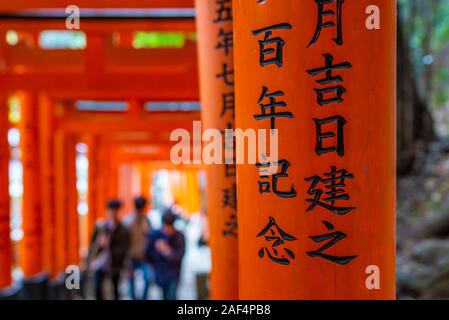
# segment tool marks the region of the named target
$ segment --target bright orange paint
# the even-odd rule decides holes
[[[110,0],[106,1],[102,0],[78,0],[76,3],[79,7],[84,8],[158,8],[193,8],[193,0],[154,0],[150,1],[146,0],[128,0],[126,3],[120,0]],[[65,8],[74,4],[69,0],[56,1],[52,0],[21,0],[23,1],[11,2],[5,2],[0,5],[0,12],[15,12],[23,10],[42,8]]]
[[[68,221],[67,188],[66,181],[67,183],[66,174],[66,144],[67,136],[62,132],[58,131],[53,134],[54,139],[55,183],[55,243],[55,252],[56,258],[55,275],[65,271],[68,264],[69,257],[67,252],[68,246],[68,239],[67,235],[68,231]]]
[[[42,218],[41,199],[40,194],[41,190],[40,185],[40,170],[38,124],[38,101],[36,96],[31,94],[18,94],[21,105],[21,158],[23,165],[23,184],[22,213],[22,226],[24,234],[23,238],[20,243],[20,263],[25,277],[32,277],[44,271],[43,262],[42,239]]]
[[[12,252],[10,234],[10,208],[9,187],[8,170],[10,157],[7,135],[9,125],[8,120],[8,112],[7,99],[6,95],[0,95],[0,262],[0,289],[10,286],[12,281],[11,276]]]
[[[196,42],[187,39],[183,48],[170,48],[140,49],[116,47],[109,44],[113,31],[120,30],[127,25],[127,19],[118,24],[109,25],[104,23],[94,25],[105,26],[104,30],[85,30],[88,44],[84,50],[47,50],[36,47],[30,47],[23,43],[13,46],[7,45],[4,39],[0,41],[0,45],[5,66],[5,71],[0,74],[0,87],[5,90],[15,90],[48,91],[63,97],[95,99],[109,99],[113,97],[120,100],[133,96],[137,96],[154,101],[198,101],[198,70],[196,60]],[[5,39],[7,30],[22,30],[27,24],[20,20],[15,24],[10,24],[4,21],[0,21],[0,35]],[[126,31],[131,33],[137,30],[156,30],[158,25],[132,25],[133,29]],[[42,26],[43,30],[64,28],[64,23],[60,22],[56,25],[52,24]],[[177,22],[167,23],[167,31],[175,31]],[[32,35],[37,36],[35,29],[40,25],[35,22],[30,25]],[[183,26],[179,26],[181,32],[194,32],[188,30]],[[189,21],[190,26],[194,26],[193,21]]]
[[[76,170],[76,144],[78,141],[77,137],[72,135],[68,135],[65,146],[66,154],[66,163],[65,161],[66,177],[67,203],[67,244],[68,264],[77,265],[80,261],[79,231],[80,229],[79,225],[78,204],[78,192],[76,186],[77,181]]]
[[[108,162],[107,151],[105,147],[103,139],[99,139],[98,142],[97,147],[95,152],[97,153],[96,158],[95,168],[96,172],[96,185],[95,190],[97,194],[97,220],[106,218],[106,212],[105,208],[107,199],[106,188],[107,178],[107,173],[106,166],[103,165]]]
[[[144,197],[149,201],[150,201],[151,196],[152,178],[152,174],[151,165],[148,163],[143,163],[139,165],[140,181],[140,190],[141,190],[140,194]]]
[[[132,187],[135,180],[135,166],[128,164],[121,164],[116,170],[117,172],[115,173],[117,181],[119,182],[115,191],[114,198],[119,198],[122,202],[121,217],[129,213],[133,210],[133,199],[136,195]],[[113,173],[108,173],[111,175]]]
[[[98,184],[97,182],[100,177],[98,175],[98,156],[97,139],[91,135],[87,135],[84,140],[88,147],[88,153],[87,155],[89,163],[88,174],[88,216],[87,229],[88,239],[90,240],[94,232],[97,219],[99,216],[98,197],[99,199],[98,188]]]
[[[200,88],[202,108],[202,125],[203,129],[213,128],[223,130],[234,126],[234,111],[229,109],[223,110],[223,97],[225,93],[228,101],[233,99],[233,86],[227,85],[222,78],[216,78],[218,74],[223,73],[225,64],[229,72],[233,70],[233,51],[231,46],[227,54],[225,49],[215,48],[223,39],[220,35],[221,30],[232,33],[232,20],[228,19],[229,10],[222,15],[226,21],[214,23],[215,20],[220,20],[219,5],[214,1],[196,0],[200,79]],[[224,191],[229,193],[232,203],[235,198],[235,175],[232,176],[232,169],[228,173],[231,177],[226,177],[226,165],[210,165],[206,166],[207,174],[207,206],[206,210],[210,223],[210,231],[211,237],[210,242],[212,253],[211,294],[212,299],[238,299],[238,256],[236,231],[233,225],[236,220],[236,210],[230,205],[223,204]],[[226,3],[225,7],[232,10],[230,3]],[[232,75],[227,84],[232,84]]]
[[[53,109],[54,105],[49,97],[42,94],[39,98],[39,139],[40,161],[40,180],[42,217],[43,229],[42,227],[43,243],[43,260],[44,268],[52,277],[56,276],[55,271],[55,216],[56,212],[55,210],[54,167],[53,140]]]
[[[198,172],[191,170],[185,173],[186,182],[186,186],[184,190],[185,195],[187,196],[185,208],[190,214],[197,213],[200,211],[201,197],[198,180]]]
[[[258,102],[264,85],[271,92],[282,90],[285,96],[275,98],[288,104],[283,108],[276,108],[276,112],[293,112],[294,119],[277,118],[276,123],[280,136],[279,158],[289,160],[288,178],[280,178],[278,187],[281,191],[288,190],[293,185],[297,193],[296,198],[284,199],[272,193],[259,193],[258,181],[272,181],[261,179],[255,165],[242,165],[238,167],[238,192],[240,272],[240,299],[393,299],[395,295],[395,138],[396,2],[389,0],[369,0],[345,1],[343,7],[343,46],[338,46],[332,39],[336,36],[333,28],[324,28],[317,43],[307,48],[313,37],[317,23],[317,5],[315,1],[265,1],[259,4],[255,1],[235,0],[235,25],[236,115],[237,127],[244,129],[251,128],[270,129],[270,120],[255,121],[254,115],[262,113]],[[306,211],[311,204],[305,200],[315,196],[307,193],[311,183],[304,180],[315,175],[322,176],[331,166],[347,170],[355,176],[345,181],[349,201],[337,200],[336,205],[357,207],[342,217],[319,206],[309,212]],[[349,61],[353,68],[333,71],[334,76],[341,76],[347,91],[343,96],[344,103],[319,106],[314,88],[323,88],[314,81],[324,78],[324,73],[313,77],[305,71],[324,66],[324,53],[333,54],[335,64]],[[336,115],[344,117],[347,122],[344,128],[345,155],[341,157],[334,152],[319,156],[315,153],[316,137],[314,118],[322,119]],[[292,29],[275,29],[270,38],[282,38],[285,42],[282,68],[272,64],[262,67],[259,63],[259,41],[263,41],[264,33],[254,36],[252,31],[281,23],[289,23]],[[265,247],[275,256],[271,242],[258,235],[268,225],[269,217],[273,217],[281,229],[296,238],[277,247],[279,257],[289,257],[283,248],[289,248],[297,256],[287,266],[272,262],[265,250],[262,258],[257,254]],[[329,241],[315,242],[308,237],[332,233],[322,224],[323,219],[332,223],[336,230],[348,235],[325,253],[335,256],[358,255],[356,259],[345,265],[339,265],[318,257],[312,258],[306,253],[316,250]],[[369,31],[365,28],[366,6],[375,4],[381,8],[381,29]],[[365,286],[367,278],[366,270],[371,264],[380,268],[380,290],[369,290]],[[334,138],[325,138],[325,146],[335,145]],[[335,3],[326,5],[326,9],[335,11]],[[336,132],[331,125],[324,130]],[[335,21],[331,15],[324,20]],[[268,48],[276,47],[273,42]]]

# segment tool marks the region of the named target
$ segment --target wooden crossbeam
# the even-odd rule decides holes
[[[113,0],[17,0],[15,1],[2,1],[0,4],[0,12],[19,12],[25,10],[47,8],[65,8],[71,5],[76,5],[81,8],[146,8],[150,9],[159,8],[194,8],[193,0]]]
[[[124,19],[82,19],[80,25],[80,31],[90,31],[94,32],[107,31],[134,31],[138,30],[157,31],[178,31],[195,32],[195,22],[193,18],[150,19],[146,18],[136,19]],[[0,19],[0,30],[4,31],[8,30],[29,31],[38,32],[44,30],[66,30],[66,18],[50,19],[22,19],[10,17],[6,19],[4,17]]]
[[[55,118],[55,124],[56,128],[69,132],[86,132],[98,134],[106,134],[110,135],[114,132],[144,132],[167,133],[167,142],[169,139],[168,133],[177,128],[182,128],[190,131],[192,128],[192,122],[200,119],[200,112],[148,112],[136,115],[125,113],[119,113],[115,114],[98,112],[84,112],[77,115],[70,113],[60,118]]]
[[[53,90],[61,96],[73,97],[77,94],[86,97],[102,97],[134,95],[149,98],[147,99],[174,101],[172,100],[191,101],[198,101],[198,91],[196,82],[192,78],[185,82],[180,79],[162,75],[155,79],[147,75],[137,74],[129,74],[105,75],[98,77],[96,82],[91,81],[86,75],[76,75],[68,76],[63,74],[59,75],[47,74],[28,74],[24,75],[16,74],[0,74],[0,88],[5,91],[25,90],[34,91],[49,91]]]
[[[7,91],[23,90],[52,92],[62,97],[86,98],[139,96],[154,100],[165,100],[198,101],[198,79],[196,49],[196,42],[187,39],[183,48],[134,49],[127,47],[114,47],[111,42],[107,40],[112,30],[121,30],[117,25],[117,29],[96,33],[89,32],[87,38],[88,45],[86,50],[47,50],[36,47],[28,47],[23,44],[15,46],[9,46],[4,42],[0,44],[0,51],[4,64],[0,69],[0,89]]]

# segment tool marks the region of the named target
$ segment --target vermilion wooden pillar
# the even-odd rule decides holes
[[[20,244],[20,263],[25,277],[31,277],[43,272],[43,251],[41,199],[40,194],[41,191],[40,180],[39,137],[38,118],[39,113],[37,96],[30,94],[18,94],[21,102],[21,158],[23,165],[23,187],[22,210],[22,226],[24,234]]]
[[[69,260],[68,249],[68,239],[67,235],[68,231],[68,212],[69,208],[67,203],[68,197],[66,172],[66,163],[67,159],[66,150],[66,133],[58,131],[53,134],[54,144],[54,157],[55,181],[54,185],[55,189],[55,258],[55,273],[56,275],[62,272],[66,269]]]
[[[120,198],[119,194],[119,190],[121,186],[119,186],[119,170],[120,162],[117,158],[116,149],[114,145],[110,140],[103,138],[101,141],[100,152],[101,150],[100,159],[101,171],[99,179],[102,179],[103,186],[104,192],[103,190],[104,199],[102,204],[103,212],[105,211],[105,201],[111,199],[115,199]],[[126,205],[123,201],[129,198],[122,198],[122,209],[120,212],[121,215],[127,212],[124,210]],[[125,188],[131,188],[128,184]]]
[[[201,101],[202,105],[202,129],[214,128],[223,131],[234,126],[233,38],[232,6],[230,2],[206,1],[198,0],[196,1]],[[207,174],[207,213],[210,221],[212,260],[211,285],[211,298],[216,299],[238,299],[238,267],[236,194],[235,165],[214,164],[206,166]]]
[[[196,171],[191,170],[186,172],[186,187],[185,191],[186,195],[187,205],[185,209],[191,214],[195,213],[199,213],[200,209],[200,192],[197,173]]]
[[[266,172],[273,161],[260,159],[259,164],[238,165],[240,284],[240,299],[393,299],[395,295],[395,138],[396,2],[389,0],[328,1],[314,0],[257,1],[234,0],[235,38],[236,124],[241,129],[279,129],[279,155],[275,172]],[[372,4],[380,8],[380,30],[366,28],[366,8]]]
[[[88,221],[87,225],[88,233],[88,237],[90,240],[95,228],[96,221],[99,214],[98,211],[99,209],[97,204],[99,195],[97,185],[98,187],[97,179],[99,179],[98,174],[98,149],[96,145],[97,140],[94,136],[88,135],[84,139],[88,147],[88,153],[87,155],[89,164],[88,173]]]
[[[94,160],[93,177],[95,177],[95,182],[96,202],[96,218],[99,219],[105,218],[106,214],[105,208],[106,196],[106,176],[108,171],[106,170],[107,166],[105,164],[108,160],[107,150],[104,144],[104,140],[99,137],[98,139],[95,139]]]
[[[8,175],[9,169],[9,149],[7,137],[8,129],[9,125],[8,120],[8,112],[7,99],[6,95],[0,95],[0,262],[0,290],[11,285],[11,273],[12,255],[10,233],[10,207],[9,184],[9,179]]]
[[[39,96],[39,117],[38,121],[39,125],[40,174],[40,189],[43,229],[42,227],[43,243],[43,262],[44,268],[52,277],[56,276],[55,269],[55,206],[55,191],[54,180],[55,176],[54,172],[53,133],[53,107],[52,100],[46,95]]]
[[[106,195],[108,199],[117,198],[118,194],[119,184],[119,164],[116,158],[115,149],[113,144],[109,141],[105,141],[106,157],[105,161],[103,164],[107,170],[105,175],[107,184],[105,184],[106,190]]]
[[[77,181],[76,170],[76,148],[77,138],[73,135],[67,135],[65,147],[66,151],[66,159],[65,163],[66,175],[67,205],[67,225],[68,233],[67,231],[68,257],[68,264],[76,265],[80,262],[79,233],[78,197],[78,193],[76,185]]]

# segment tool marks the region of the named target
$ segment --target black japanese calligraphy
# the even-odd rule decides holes
[[[237,238],[238,235],[237,230],[238,230],[237,217],[235,213],[231,213],[229,216],[228,222],[227,220],[225,223],[225,228],[222,233],[223,233],[223,236],[228,237],[233,237]]]
[[[236,184],[233,184],[231,188],[226,188],[222,190],[222,207],[225,208],[230,208],[236,210],[237,208],[237,201],[236,188]]]
[[[293,114],[290,112],[276,112],[276,107],[285,107],[288,105],[283,101],[277,101],[277,98],[284,96],[284,92],[280,91],[270,92],[267,87],[262,87],[262,93],[260,97],[258,102],[261,110],[261,114],[255,115],[254,118],[259,121],[259,120],[270,119],[271,125],[271,129],[277,129],[275,124],[276,118],[293,118]],[[267,103],[263,103],[264,99],[268,99]]]
[[[230,87],[234,87],[234,70],[230,69],[227,63],[223,63],[222,68],[222,73],[217,74],[216,77],[219,78],[223,78],[224,83],[228,86]]]
[[[307,71],[310,75],[315,76],[321,73],[325,73],[325,77],[315,82],[323,86],[326,85],[331,84],[333,85],[323,88],[314,89],[317,95],[317,103],[321,106],[333,103],[339,103],[343,102],[343,95],[346,91],[345,87],[341,85],[335,85],[335,84],[343,82],[342,76],[335,76],[333,73],[334,70],[349,69],[353,66],[348,62],[339,63],[334,65],[333,62],[334,57],[330,54],[324,54],[323,56],[325,60],[325,66],[320,68],[312,69]]]
[[[278,196],[282,198],[293,198],[297,196],[297,193],[293,185],[291,187],[289,191],[280,191],[278,188],[279,179],[288,177],[288,170],[291,165],[287,160],[281,160],[277,162],[265,163],[257,163],[256,166],[260,171],[261,175],[260,176],[261,179],[267,180],[271,178],[271,182],[267,181],[258,181],[259,187],[259,193],[273,193]],[[279,173],[271,173],[270,169],[273,165],[282,167]]]
[[[228,111],[232,112],[233,117],[235,113],[235,96],[234,92],[229,92],[231,93],[223,93],[222,96],[222,111],[220,115],[221,118],[223,118]]]
[[[215,0],[215,2],[218,6],[219,7],[215,10],[216,14],[216,19],[212,22],[217,23],[228,22],[232,21],[233,18],[232,13],[232,0]]]
[[[285,42],[282,38],[278,37],[271,38],[273,30],[289,30],[293,27],[287,23],[282,23],[280,24],[274,25],[257,30],[255,30],[251,33],[255,36],[262,34],[264,34],[264,39],[258,41],[259,44],[260,56],[259,60],[260,66],[264,67],[271,64],[275,64],[279,67],[283,67],[283,49]]]
[[[343,43],[342,18],[342,7],[345,0],[315,0],[317,7],[317,25],[313,37],[308,46],[309,47],[313,45],[317,42],[320,37],[323,28],[336,28],[336,35],[333,40],[337,45],[341,46]],[[335,6],[334,10],[328,8],[332,3]],[[327,17],[332,17],[334,20],[326,20]]]
[[[316,176],[312,176],[304,180],[311,183],[307,193],[314,197],[306,200],[306,202],[311,203],[307,210],[308,211],[312,211],[315,207],[320,206],[338,215],[344,215],[356,208],[352,207],[348,207],[336,206],[336,201],[346,201],[350,199],[350,197],[345,190],[346,185],[345,180],[354,178],[354,176],[344,169],[337,170],[336,166],[331,166],[330,172],[324,173],[324,177]],[[322,184],[322,188],[318,187]]]
[[[314,119],[316,126],[316,146],[315,151],[317,155],[320,155],[332,152],[336,152],[340,157],[344,156],[345,152],[344,141],[344,127],[347,121],[341,116],[336,116],[323,119]],[[323,132],[323,127],[335,123],[336,125],[336,132],[331,131],[327,131]],[[334,140],[334,143],[329,145],[325,144],[325,140],[330,140]]]
[[[228,178],[232,178],[236,177],[236,165],[233,163],[227,163],[235,160],[229,159],[224,160],[227,162],[224,166],[225,172],[225,177]]]
[[[218,37],[218,42],[216,46],[216,49],[220,49],[224,50],[226,56],[228,56],[230,52],[233,47],[233,34],[232,30],[230,31],[226,31],[225,29],[221,28]]]

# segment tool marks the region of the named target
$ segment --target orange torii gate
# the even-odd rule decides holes
[[[203,105],[202,124],[204,130],[217,129],[224,133],[226,129],[234,129],[234,72],[232,7],[231,2],[226,2],[195,0],[197,12],[198,46],[201,100]],[[238,281],[238,260],[239,254],[238,250],[237,201],[236,167],[234,162],[229,165],[226,153],[234,148],[227,143],[224,143],[223,152],[223,162],[219,164],[210,164],[206,166],[208,179],[207,210],[210,221],[210,239],[212,266],[210,291],[212,299],[235,299],[239,298]]]
[[[10,286],[12,282],[11,276],[12,254],[12,250],[10,234],[10,203],[8,177],[9,169],[9,149],[7,136],[9,127],[8,118],[7,99],[5,95],[0,95],[0,262],[0,288],[5,288]]]
[[[35,187],[41,192],[24,209],[24,228],[33,232],[25,235],[21,257],[26,277],[32,277],[43,271],[49,271],[52,279],[65,270],[66,265],[79,263],[79,252],[68,248],[78,248],[77,214],[76,207],[77,201],[75,159],[75,143],[86,142],[89,147],[92,173],[89,177],[90,188],[97,191],[89,193],[89,207],[98,213],[90,215],[89,230],[93,227],[94,220],[103,211],[104,201],[108,196],[115,196],[117,181],[108,188],[104,180],[100,178],[119,165],[110,160],[115,137],[123,146],[131,142],[143,146],[147,145],[158,146],[160,151],[143,159],[149,160],[169,160],[169,147],[167,143],[170,131],[176,128],[190,129],[193,120],[199,120],[199,112],[150,112],[142,110],[145,101],[198,101],[196,54],[195,42],[187,39],[183,48],[171,48],[134,50],[125,43],[121,46],[114,46],[108,40],[112,31],[119,29],[123,39],[129,39],[128,35],[135,31],[145,30],[191,32],[195,30],[193,19],[189,18],[112,20],[104,19],[99,22],[91,18],[83,24],[81,31],[86,32],[88,45],[85,50],[46,50],[38,47],[36,40],[39,33],[44,30],[62,30],[64,26],[62,19],[20,19],[9,16],[0,21],[0,53],[4,61],[4,67],[0,72],[0,89],[3,97],[13,94],[23,95],[24,119],[30,119],[31,128],[25,122],[22,130],[26,133],[23,146],[28,153],[38,145],[40,152],[28,161],[33,164],[24,169],[25,190],[29,190],[39,182],[42,187]],[[82,100],[128,100],[129,110],[119,113],[99,113],[76,110],[73,103]],[[16,30],[20,37],[30,37],[33,41],[12,46],[5,41],[5,33],[9,30]],[[10,284],[9,268],[1,268],[0,289]],[[0,6],[0,13],[15,14],[23,9],[18,2],[17,6]],[[3,232],[0,239],[6,248],[10,242],[9,233]],[[9,220],[2,218],[0,230],[9,230]],[[177,6],[178,1],[163,1],[162,7]],[[142,160],[141,154],[132,159],[123,156],[123,161]],[[2,168],[8,157],[2,147]],[[0,203],[9,201],[6,191]],[[34,210],[39,207],[42,214],[41,220]],[[8,261],[9,251],[5,249],[3,257]],[[1,121],[5,122],[7,114],[3,112]],[[135,142],[137,135],[143,140]],[[39,167],[38,173],[35,167],[36,163]]]
[[[57,252],[66,252],[61,248],[77,247],[77,239],[72,237],[65,238],[65,234],[76,234],[76,229],[66,231],[65,226],[74,226],[74,223],[65,223],[76,216],[76,189],[67,190],[67,186],[74,186],[76,177],[74,173],[75,143],[84,141],[89,147],[88,156],[90,160],[89,191],[89,215],[88,230],[91,231],[97,218],[104,217],[104,205],[106,198],[118,197],[118,167],[124,163],[146,162],[166,160],[170,158],[171,145],[168,139],[170,131],[178,127],[188,129],[193,121],[199,119],[199,112],[187,112],[183,113],[165,112],[153,115],[149,112],[142,114],[134,109],[143,109],[142,105],[135,104],[130,111],[120,115],[114,114],[76,111],[70,106],[64,106],[59,110],[60,114],[52,117],[52,130],[44,129],[48,133],[55,134],[53,143],[49,136],[46,142],[41,138],[43,143],[52,143],[55,151],[53,160],[54,172],[55,194],[47,193],[47,197],[56,204],[53,210],[57,212],[66,211],[70,213],[66,218],[55,216],[57,225],[53,237],[60,247],[52,252],[59,258],[60,262],[56,262],[56,269],[59,273],[62,266],[76,262],[77,253],[68,253],[67,257]],[[108,179],[106,184],[105,177]]]
[[[256,165],[244,164],[238,166],[238,226],[246,232],[239,233],[240,275],[240,299],[395,299],[395,139],[396,1],[389,0],[357,1],[258,1],[234,0],[235,40],[236,122],[240,129],[277,129],[279,134],[279,159],[260,159]],[[382,26],[379,30],[366,28],[366,12],[368,5],[376,5],[381,12]]]

